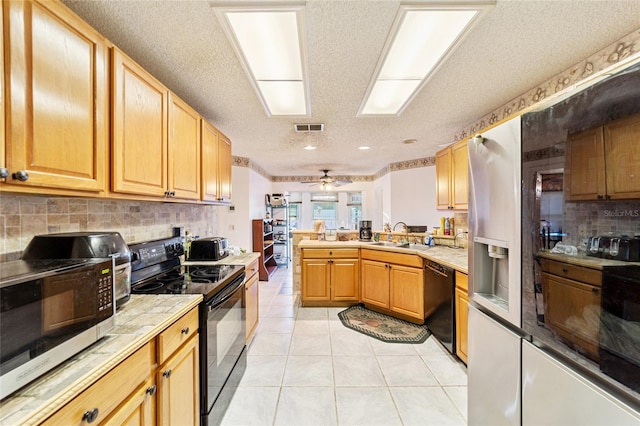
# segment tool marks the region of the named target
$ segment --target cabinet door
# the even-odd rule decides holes
[[[169,94],[169,124],[168,147],[168,189],[173,197],[200,200],[201,166],[201,149],[200,116],[194,109],[173,94]]]
[[[543,273],[543,291],[545,303],[545,322],[548,327],[573,345],[577,349],[583,351],[585,355],[593,359],[598,360],[600,309],[601,296],[599,287],[555,276],[547,273]]]
[[[330,301],[330,264],[328,259],[303,259],[302,264],[303,271],[302,272],[302,301]]]
[[[156,388],[151,379],[136,390],[125,403],[123,403],[101,426],[151,426],[156,424],[155,419],[155,411],[156,404],[155,402]]]
[[[389,291],[389,265],[385,263],[366,260],[362,260],[361,289],[362,289],[361,300],[366,303],[389,309],[390,304]]]
[[[604,127],[607,198],[616,199],[640,199],[640,114],[608,124]]]
[[[168,90],[141,67],[114,47],[112,61],[112,92],[112,191],[117,192],[164,197],[168,187],[167,182],[168,160],[167,155],[167,104]]]
[[[108,55],[105,39],[60,3],[49,1],[13,1],[3,3],[5,15],[5,41],[8,45],[5,72],[7,113],[6,166],[10,173],[20,173],[26,180],[7,178],[9,182],[24,186],[79,190],[97,193],[106,189],[106,178],[109,101],[107,73]]]
[[[450,183],[451,163],[451,150],[448,148],[436,153],[436,187],[437,209],[449,209],[451,205],[450,201],[451,197],[450,191],[451,191]]]
[[[406,267],[393,264],[390,268],[390,307],[392,311],[413,317],[420,321],[424,321],[424,274],[423,269]]]
[[[467,141],[462,141],[454,145],[451,150],[452,160],[452,171],[451,186],[452,205],[454,209],[468,209],[468,160]]]
[[[218,164],[219,172],[219,201],[227,202],[231,202],[232,178],[232,165],[231,142],[227,137],[220,133],[219,148],[219,160]]]
[[[202,120],[202,200],[211,201],[219,201],[219,178],[218,173],[219,143],[219,135],[217,129],[205,120]]]
[[[245,293],[246,315],[246,341],[249,341],[257,327],[259,316],[259,295],[258,274],[254,273],[245,284]]]
[[[565,198],[569,201],[604,199],[606,193],[604,144],[602,126],[569,136],[567,141],[564,173],[565,179]]]
[[[331,301],[359,301],[359,259],[336,259],[332,260],[331,275]]]
[[[199,375],[198,336],[194,336],[164,364],[157,374],[156,381],[158,385],[158,409],[157,418],[160,425],[200,425],[199,394]]]
[[[455,296],[456,321],[455,325],[456,329],[456,355],[467,364],[468,359],[468,311],[469,299],[466,291],[460,288],[456,288]]]

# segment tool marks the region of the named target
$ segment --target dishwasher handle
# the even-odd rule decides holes
[[[434,265],[429,263],[425,263],[425,268],[429,269],[430,270],[434,273],[438,275],[442,276],[449,279],[449,275],[446,273],[446,269],[442,267],[439,265]],[[440,266],[439,268],[437,267]]]

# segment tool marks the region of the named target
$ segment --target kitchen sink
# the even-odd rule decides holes
[[[425,251],[429,249],[430,247],[426,245],[422,244],[416,244],[412,243],[408,245],[407,248],[418,250],[423,250]]]
[[[394,247],[399,248],[397,247],[404,248],[409,248],[410,244],[409,243],[405,243],[389,242],[379,241],[381,242],[375,242],[370,244],[374,246]]]

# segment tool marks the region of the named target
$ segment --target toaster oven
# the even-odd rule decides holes
[[[0,264],[0,367],[0,400],[27,384],[103,337],[115,327],[114,272],[112,260],[67,259],[63,260],[18,260]]]

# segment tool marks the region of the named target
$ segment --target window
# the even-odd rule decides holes
[[[314,193],[311,197],[311,202],[313,213],[313,220],[325,220],[325,229],[337,229],[338,217],[338,199],[337,194],[318,194]]]

